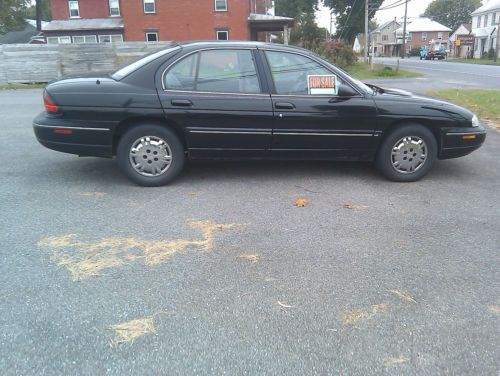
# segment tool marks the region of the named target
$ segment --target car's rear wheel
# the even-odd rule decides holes
[[[412,182],[420,179],[428,173],[432,168],[437,157],[438,145],[435,137],[429,129],[417,124],[407,124],[395,129],[384,138],[377,155],[376,164],[378,168],[386,178],[394,181],[403,182]]]
[[[169,129],[163,126],[153,124],[149,125],[144,124],[133,128],[127,131],[120,139],[117,150],[117,161],[120,168],[125,175],[131,180],[139,185],[152,187],[165,185],[175,179],[182,170],[185,162],[185,156],[183,146],[176,134]]]

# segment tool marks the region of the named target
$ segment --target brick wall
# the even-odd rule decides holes
[[[424,41],[422,37],[422,32],[412,32],[411,35],[411,41],[408,41],[407,46],[408,51],[412,48],[420,48],[425,46],[429,46],[429,42],[431,42],[434,38],[434,40],[438,40],[438,32],[427,32],[427,37]],[[442,39],[440,39],[444,42],[448,41],[449,37],[449,32],[442,32]]]
[[[104,18],[109,17],[109,9],[108,0],[80,0],[79,3],[80,18]],[[69,19],[69,11],[68,0],[51,0],[51,4],[52,16],[53,19]],[[133,2],[137,0],[121,0],[120,3]]]
[[[250,2],[246,0],[228,0],[228,12],[215,12],[215,0],[178,1],[162,0],[156,0],[156,14],[144,14],[142,0],[121,0],[121,14],[125,22],[124,39],[128,41],[145,41],[145,30],[158,30],[159,40],[177,40],[175,41],[205,39],[216,40],[216,30],[229,30],[229,40],[246,40],[250,38],[247,19],[250,12]]]

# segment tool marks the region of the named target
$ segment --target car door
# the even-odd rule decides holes
[[[268,154],[272,137],[272,128],[273,116],[271,99],[264,81],[259,78],[254,49],[219,48],[195,51],[184,56],[165,70],[162,78],[164,90],[160,94],[160,99],[167,118],[182,126],[185,132],[190,154],[192,158],[217,157],[259,157]]]
[[[268,79],[272,82],[272,99],[275,118],[272,145],[272,155],[276,157],[363,159],[370,159],[375,149],[374,135],[376,128],[376,107],[373,99],[364,95],[358,91],[340,75],[311,57],[297,52],[277,50],[264,50],[263,54],[266,62]],[[321,83],[324,77],[325,81],[335,80],[335,85],[323,90],[319,85],[314,91],[310,83],[317,79]]]

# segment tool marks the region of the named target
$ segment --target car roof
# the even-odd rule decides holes
[[[240,47],[269,48],[276,49],[301,51],[311,53],[309,50],[302,48],[294,46],[286,45],[275,43],[270,43],[254,41],[236,41],[232,40],[228,41],[199,40],[195,41],[191,41],[177,42],[176,44],[184,48],[194,48],[192,49],[200,48],[223,47]]]

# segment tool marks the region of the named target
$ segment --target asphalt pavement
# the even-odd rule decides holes
[[[370,164],[317,162],[192,162],[178,181],[167,187],[145,189],[131,184],[119,173],[114,159],[80,158],[51,151],[36,143],[31,126],[32,119],[42,108],[41,90],[0,91],[1,154],[0,195],[1,210],[0,317],[0,375],[498,375],[500,354],[499,246],[500,242],[500,133],[490,130],[484,147],[467,157],[439,162],[424,180],[408,184],[386,182]],[[308,200],[304,208],[293,205],[300,198]]]
[[[473,88],[496,89],[500,89],[500,66],[458,63],[448,60],[420,60],[418,57],[406,58],[408,59],[388,58],[376,58],[374,63],[381,64],[395,68],[398,64],[398,60],[401,69],[417,72],[424,76],[410,79],[406,78],[366,80],[369,82],[377,85],[395,87],[422,94],[424,94],[431,90],[435,90],[451,88],[473,89]]]

